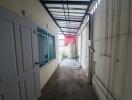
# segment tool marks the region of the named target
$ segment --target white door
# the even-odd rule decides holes
[[[39,74],[38,69],[39,67],[34,63],[39,60],[38,59],[37,35],[35,33],[35,29],[36,31],[35,25],[30,21],[29,21],[10,12],[2,9],[1,7],[0,9],[0,100],[37,100],[39,96]]]

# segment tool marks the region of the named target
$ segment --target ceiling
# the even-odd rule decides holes
[[[89,13],[88,13],[90,6],[92,2],[92,0],[40,0],[40,1],[49,14],[55,22],[59,28],[59,32],[63,33],[64,35],[71,34],[77,34],[82,24],[84,19]]]

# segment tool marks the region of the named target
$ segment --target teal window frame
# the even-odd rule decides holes
[[[56,58],[56,47],[55,42],[56,44],[55,40],[55,36],[51,34],[43,29],[39,27],[37,27],[38,39],[38,49],[39,61],[38,65],[39,63],[39,68],[43,67],[45,65],[51,61],[51,60]]]
[[[55,37],[53,35],[49,34],[48,35],[48,53],[49,61],[55,58],[56,54],[55,51],[56,53],[55,46],[56,48],[55,43]]]

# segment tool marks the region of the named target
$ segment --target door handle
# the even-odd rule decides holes
[[[43,62],[37,62],[34,64],[38,65],[43,64]]]
[[[45,63],[45,61],[41,62],[37,62],[34,64],[39,65],[44,65]]]

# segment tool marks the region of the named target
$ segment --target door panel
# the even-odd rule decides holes
[[[19,27],[19,23],[14,23],[14,29],[15,35],[14,33],[15,43],[16,48],[15,46],[16,50],[16,55],[17,65],[18,71],[18,75],[23,74],[23,64],[22,55],[21,42],[20,31]]]
[[[37,63],[39,58],[38,57],[38,34],[37,36],[36,31],[32,30],[32,41],[33,55],[33,63],[35,68],[39,68],[39,65],[36,65],[35,63],[37,60]],[[35,86],[35,92],[36,90],[35,95],[38,96],[40,95],[40,90],[39,92],[40,86],[39,88],[40,83],[39,83],[40,81],[39,77],[39,73],[38,71],[34,72],[34,76]]]
[[[0,54],[0,100],[38,100],[39,94],[40,96],[39,79],[39,69],[38,65],[35,64],[36,61],[38,61],[38,43],[37,36],[34,32],[35,29],[36,31],[36,25],[30,20],[29,19],[18,16],[15,14],[4,9],[0,8],[0,47],[1,45]]]
[[[1,65],[0,74],[0,80],[3,81],[8,79],[12,77],[17,75],[16,60],[15,55],[16,57],[15,52],[14,41],[13,24],[13,23],[7,20],[4,20],[0,19],[0,36],[1,34],[0,39],[0,48],[1,46],[0,53],[0,62],[1,60],[0,65]]]
[[[9,88],[5,91],[3,95],[4,99],[5,100],[20,100],[20,94],[19,85],[18,84],[14,85],[14,86]]]
[[[25,81],[26,93],[27,93],[26,98],[27,96],[27,100],[35,100],[35,89],[34,85],[35,87],[34,82],[34,78],[32,73],[30,76],[29,75]]]
[[[38,34],[35,33],[37,32],[33,30],[31,31],[32,33],[32,43],[33,57],[33,64],[35,64],[36,60],[38,62],[37,60],[39,59],[38,56]],[[36,66],[39,68],[39,65],[35,65]]]
[[[22,47],[23,59],[24,67],[24,71],[26,71],[32,68],[33,66],[32,57],[32,53],[31,40],[31,35],[30,28],[24,27],[25,26],[20,26],[21,32],[21,37]]]

